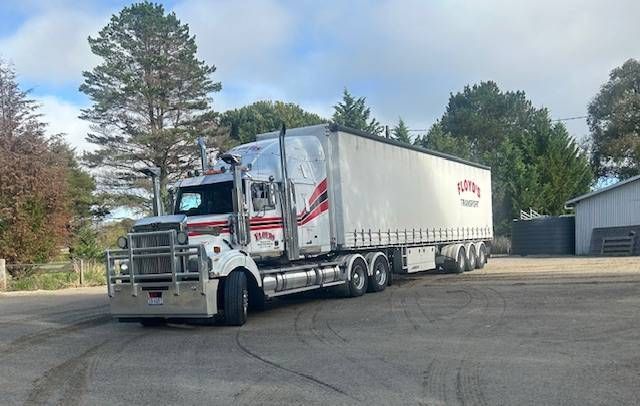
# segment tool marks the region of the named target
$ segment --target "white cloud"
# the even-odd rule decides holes
[[[569,0],[561,2],[546,0],[531,2],[506,0],[426,2],[419,0],[293,2],[273,0],[234,1],[179,0],[172,8],[197,37],[200,57],[219,68],[213,78],[222,82],[223,92],[213,95],[215,110],[222,111],[266,98],[296,102],[324,116],[331,115],[331,107],[340,97],[343,86],[347,86],[357,95],[366,95],[376,117],[392,125],[401,115],[412,128],[426,128],[442,114],[450,93],[460,91],[464,85],[493,79],[505,90],[524,90],[537,106],[547,106],[555,118],[585,114],[587,104],[607,78],[609,71],[631,57],[639,57],[635,39],[640,37],[640,25],[635,21],[640,13],[640,2],[633,0],[610,2]],[[95,11],[97,6],[78,7],[63,1],[54,7],[40,7],[13,35],[0,40],[0,55],[15,62],[19,75],[37,83],[73,83],[80,80],[80,72],[96,62],[89,50],[86,37],[97,33],[114,10]],[[574,135],[581,136],[587,132],[585,122],[572,121],[567,124]]]
[[[225,0],[213,2],[204,0],[186,0],[176,5],[174,9],[181,21],[188,23],[192,34],[196,35],[199,54],[209,63],[215,64],[218,69],[216,76],[225,81],[230,80],[252,79],[260,76],[264,79],[276,67],[281,69],[283,53],[287,46],[295,43],[295,38],[291,35],[295,28],[295,19],[291,11],[275,0],[259,0],[244,2]]]
[[[92,150],[96,147],[92,144],[86,142],[85,138],[90,129],[88,122],[78,118],[81,107],[68,102],[51,95],[35,97],[35,101],[40,104],[40,112],[43,116],[42,121],[48,123],[46,134],[53,135],[63,133],[67,142],[79,152]]]
[[[70,7],[44,10],[24,22],[17,31],[8,37],[0,38],[0,56],[13,62],[21,76],[43,83],[63,84],[69,82],[76,83],[80,81],[82,71],[91,67],[98,60],[90,51],[87,39],[89,35],[95,35],[99,29],[106,21],[105,16],[99,17]]]

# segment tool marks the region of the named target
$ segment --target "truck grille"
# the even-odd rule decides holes
[[[136,274],[146,274],[171,273],[171,256],[156,256],[158,257],[140,258],[134,258],[134,268]],[[138,235],[134,234],[131,234],[131,248],[152,248],[156,247],[165,249],[145,251],[145,254],[150,254],[159,253],[163,251],[166,253],[166,247],[170,247],[170,234],[166,233],[147,235]]]

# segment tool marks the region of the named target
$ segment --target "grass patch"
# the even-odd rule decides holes
[[[38,273],[10,279],[8,282],[8,290],[14,291],[31,290],[53,290],[72,287],[80,287],[80,275],[76,272],[57,272],[55,273]],[[84,286],[100,286],[106,284],[104,265],[97,263],[85,262],[84,281]]]

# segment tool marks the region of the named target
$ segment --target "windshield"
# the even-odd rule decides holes
[[[175,214],[182,214],[189,216],[224,214],[233,212],[233,202],[232,197],[233,181],[224,182],[179,188],[176,204]]]

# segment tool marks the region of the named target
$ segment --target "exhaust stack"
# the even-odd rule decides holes
[[[198,137],[197,142],[199,148],[202,170],[202,172],[204,175],[209,168],[206,145],[205,142],[204,137]]]
[[[141,170],[142,173],[146,175],[152,179],[153,189],[153,212],[154,216],[163,216],[163,207],[161,198],[160,193],[160,176],[161,172],[160,168],[156,167],[149,167]]]
[[[281,167],[281,172],[282,180],[281,187],[283,206],[283,216],[285,244],[285,249],[289,260],[295,260],[299,259],[299,248],[297,222],[297,209],[292,194],[292,187],[291,180],[288,178],[285,142],[286,127],[283,123],[279,136],[279,143]]]

